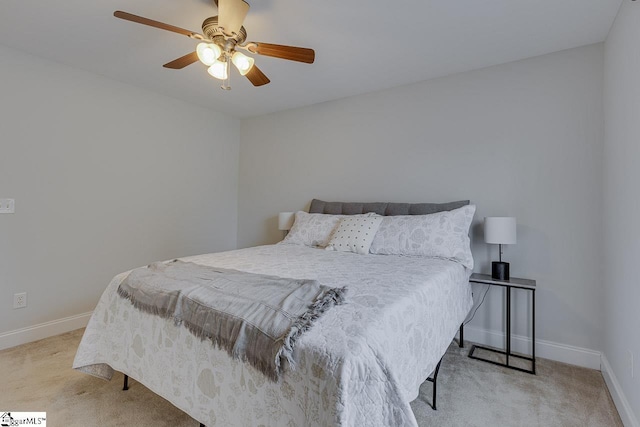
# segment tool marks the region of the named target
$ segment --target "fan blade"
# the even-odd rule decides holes
[[[191,38],[198,38],[192,36],[199,36],[199,34],[194,32],[171,25],[132,14],[126,12],[120,11],[115,11],[114,14],[115,17],[133,22],[142,24],[161,29],[173,32],[187,36]]]
[[[250,5],[243,0],[218,0],[218,25],[224,28],[224,32],[230,35],[233,33],[239,33],[241,27],[248,12]]]
[[[269,83],[270,81],[255,64],[245,76],[249,79],[254,86],[261,86]]]
[[[189,65],[198,61],[198,57],[196,52],[192,52],[179,58],[172,61],[163,65],[163,67],[173,69],[181,69]]]
[[[266,43],[250,42],[247,47],[250,52],[262,55],[311,64],[315,59],[315,51],[312,49]]]

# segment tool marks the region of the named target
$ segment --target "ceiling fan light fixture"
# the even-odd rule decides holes
[[[246,43],[247,33],[243,23],[250,6],[245,0],[213,0],[218,7],[218,15],[206,18],[202,25],[202,34],[161,22],[122,11],[115,11],[113,15],[117,18],[171,32],[185,36],[198,43],[195,50],[163,65],[164,68],[179,70],[197,62],[203,63],[208,69],[209,74],[218,79],[223,80],[222,89],[230,90],[231,66],[232,62],[241,75],[245,77],[255,86],[262,86],[270,82],[269,78],[254,64],[254,59],[243,54],[237,53],[235,49],[241,49],[252,54],[311,64],[315,61],[315,53],[313,49],[291,46],[251,41]]]
[[[196,51],[198,58],[203,64],[207,66],[211,66],[215,63],[222,53],[221,49],[217,44],[209,43],[202,42],[197,45]]]
[[[251,69],[255,63],[254,59],[245,55],[240,52],[236,51],[231,58],[232,62],[238,70],[241,75],[246,75]]]
[[[215,61],[208,69],[208,73],[212,76],[220,80],[226,80],[228,76],[227,67],[226,62],[219,61]]]

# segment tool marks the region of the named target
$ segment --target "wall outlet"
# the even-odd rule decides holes
[[[13,199],[0,199],[0,214],[4,213],[9,214],[15,213],[15,200]]]
[[[27,292],[22,292],[24,293],[20,293],[14,294],[14,299],[13,308],[16,309],[21,308],[25,308],[27,305]]]

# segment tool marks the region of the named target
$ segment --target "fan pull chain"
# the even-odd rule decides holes
[[[231,69],[230,67],[231,59],[229,54],[225,52],[226,64],[226,71],[227,77],[222,83],[221,88],[224,90],[231,90],[230,82],[231,74]]]

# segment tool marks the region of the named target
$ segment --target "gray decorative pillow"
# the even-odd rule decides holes
[[[473,269],[473,259],[470,248],[469,229],[476,209],[475,205],[468,205],[457,209],[425,215],[411,215],[389,216],[383,217],[382,221],[370,248],[371,254],[394,255],[412,255],[444,258],[454,260],[459,262],[469,269]]]
[[[331,249],[336,251],[345,252],[354,252],[360,254],[368,254],[371,245],[384,217],[377,215],[367,215],[365,216],[357,215],[347,216],[341,219],[327,246],[327,250]]]

